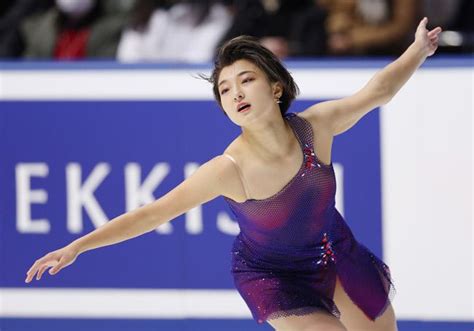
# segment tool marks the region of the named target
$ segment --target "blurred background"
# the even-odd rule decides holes
[[[443,27],[438,50],[417,72],[390,103],[370,113],[349,131],[335,138],[332,156],[338,184],[335,203],[359,240],[387,262],[392,271],[397,292],[393,301],[400,331],[447,331],[474,330],[472,171],[474,0],[186,0],[4,0],[0,1],[0,225],[0,331],[47,330],[271,330],[268,324],[257,325],[234,287],[230,273],[230,248],[239,228],[222,197],[198,207],[141,237],[82,254],[75,263],[53,277],[46,273],[41,281],[24,284],[25,273],[36,259],[50,251],[63,246],[121,214],[159,198],[194,172],[198,166],[223,151],[240,132],[222,113],[213,99],[212,87],[196,74],[210,74],[218,46],[237,35],[252,35],[284,61],[300,87],[302,93],[289,111],[298,112],[316,102],[347,96],[361,88],[373,74],[401,54],[413,40],[415,28],[423,15],[429,18],[428,28]]]
[[[53,59],[57,60],[102,59],[116,59],[123,62],[162,61],[185,62],[200,62],[212,60],[217,47],[230,38],[243,34],[255,36],[282,59],[303,57],[397,55],[412,41],[414,29],[422,16],[429,16],[429,27],[443,26],[444,31],[440,39],[438,55],[471,53],[473,44],[473,2],[469,0],[313,0],[181,0],[27,0],[3,0],[0,5],[0,56],[5,59]]]

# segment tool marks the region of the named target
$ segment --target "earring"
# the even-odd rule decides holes
[[[282,102],[279,97],[276,101],[277,104],[281,104]]]

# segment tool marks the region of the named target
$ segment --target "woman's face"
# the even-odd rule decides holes
[[[253,63],[247,60],[239,60],[222,69],[218,81],[218,90],[220,95],[222,107],[232,121],[239,126],[249,123],[249,119],[254,119],[268,113],[276,112],[281,117],[279,107],[276,101],[282,95],[279,83],[270,83],[265,73]]]

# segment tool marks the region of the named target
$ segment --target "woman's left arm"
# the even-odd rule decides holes
[[[428,20],[425,16],[420,22],[415,34],[415,40],[399,58],[376,73],[364,87],[353,95],[340,99],[323,102],[314,105],[310,107],[305,111],[308,115],[308,119],[318,125],[322,125],[331,130],[334,136],[343,133],[357,123],[362,117],[375,108],[390,101],[393,97],[407,81],[419,66],[424,62],[427,57],[433,55],[438,46],[438,36],[441,31],[440,26],[430,31],[425,28]]]

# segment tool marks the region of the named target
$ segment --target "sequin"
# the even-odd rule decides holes
[[[293,113],[284,116],[293,130],[301,146],[304,156],[300,170],[280,192],[266,199],[251,199],[241,203],[225,198],[239,225],[241,231],[234,241],[232,251],[232,272],[236,287],[258,323],[283,316],[302,315],[321,310],[340,318],[339,309],[333,301],[334,287],[337,275],[350,298],[365,314],[369,319],[374,320],[383,313],[395,292],[389,268],[368,249],[357,241],[342,216],[335,207],[335,194],[336,186],[334,170],[332,165],[319,164],[313,148],[313,134],[311,126],[305,119]]]
[[[305,171],[303,171],[301,175],[302,177],[306,175],[306,172],[316,166],[321,167],[319,163],[316,162],[316,157],[314,151],[312,147],[306,143],[304,143],[303,151],[304,159],[303,161],[304,165]]]

